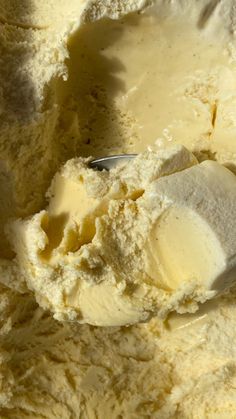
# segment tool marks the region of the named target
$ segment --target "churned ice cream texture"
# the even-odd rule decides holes
[[[236,18],[234,1],[165,2],[161,1],[100,1],[42,2],[0,1],[0,42],[1,54],[0,77],[0,191],[0,283],[0,416],[4,418],[219,418],[234,418],[236,414],[235,311],[235,287],[229,288],[234,280],[235,135],[236,131],[235,105],[236,95],[235,38]],[[87,167],[91,157],[125,152],[138,153],[138,157],[127,165],[110,172],[99,173]],[[97,324],[116,324],[116,327],[93,327]],[[178,240],[180,230],[184,240]]]
[[[141,154],[121,168],[100,172],[92,170],[81,158],[68,161],[54,179],[48,194],[50,198],[49,207],[29,219],[13,224],[12,241],[20,271],[29,289],[33,291],[39,304],[46,309],[51,309],[59,320],[76,320],[96,325],[119,326],[146,320],[152,315],[165,315],[170,311],[195,311],[197,302],[203,302],[216,295],[217,291],[223,290],[234,282],[236,271],[236,225],[235,221],[236,199],[236,176],[217,162],[205,161],[198,165],[194,155],[179,145],[159,152],[148,152]]]

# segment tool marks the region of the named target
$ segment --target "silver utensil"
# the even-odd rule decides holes
[[[134,158],[138,155],[136,154],[122,154],[120,155],[114,155],[106,157],[102,157],[97,159],[92,160],[89,164],[89,167],[96,169],[100,171],[104,170],[104,169],[109,171],[111,169],[115,167],[120,163]]]

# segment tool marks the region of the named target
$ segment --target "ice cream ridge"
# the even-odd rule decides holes
[[[68,161],[55,176],[47,194],[49,201],[48,207],[30,218],[16,221],[8,232],[16,254],[16,261],[26,286],[34,292],[39,305],[52,311],[56,319],[74,321],[102,326],[127,325],[148,320],[153,316],[165,317],[170,312],[195,312],[200,304],[212,298],[233,284],[236,273],[236,225],[235,221],[236,205],[236,177],[232,172],[218,162],[207,160],[199,163],[194,155],[180,144],[164,149],[144,152],[132,160],[109,171],[98,171],[88,167],[91,159],[75,158]]]

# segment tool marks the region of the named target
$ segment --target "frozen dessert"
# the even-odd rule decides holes
[[[235,221],[236,201],[236,176],[217,162],[207,161],[198,164],[195,156],[180,146],[156,152],[145,152],[120,168],[99,172],[92,169],[80,158],[70,160],[55,177],[49,192],[50,201],[48,210],[44,210],[29,219],[17,221],[13,224],[10,239],[15,252],[18,269],[28,288],[34,292],[37,301],[43,308],[53,310],[55,319],[75,321],[103,326],[120,326],[145,321],[152,315],[164,316],[171,311],[195,311],[197,302],[204,302],[233,283],[236,273],[236,225]]]
[[[0,246],[0,418],[84,418],[88,419],[139,418],[222,418],[233,419],[236,415],[235,309],[236,291],[234,284],[235,249],[235,225],[234,221],[236,157],[236,52],[235,45],[236,13],[234,0],[210,1],[117,0],[29,1],[0,1]],[[126,152],[139,154],[136,160],[111,172],[97,172],[87,167],[93,157]]]

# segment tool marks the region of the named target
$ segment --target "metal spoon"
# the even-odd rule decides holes
[[[96,159],[92,160],[89,164],[89,167],[96,169],[100,171],[104,170],[104,169],[109,171],[111,169],[117,166],[120,162],[124,162],[125,160],[129,160],[134,158],[138,155],[136,154],[123,154],[119,155],[114,155],[107,157],[103,157]]]

